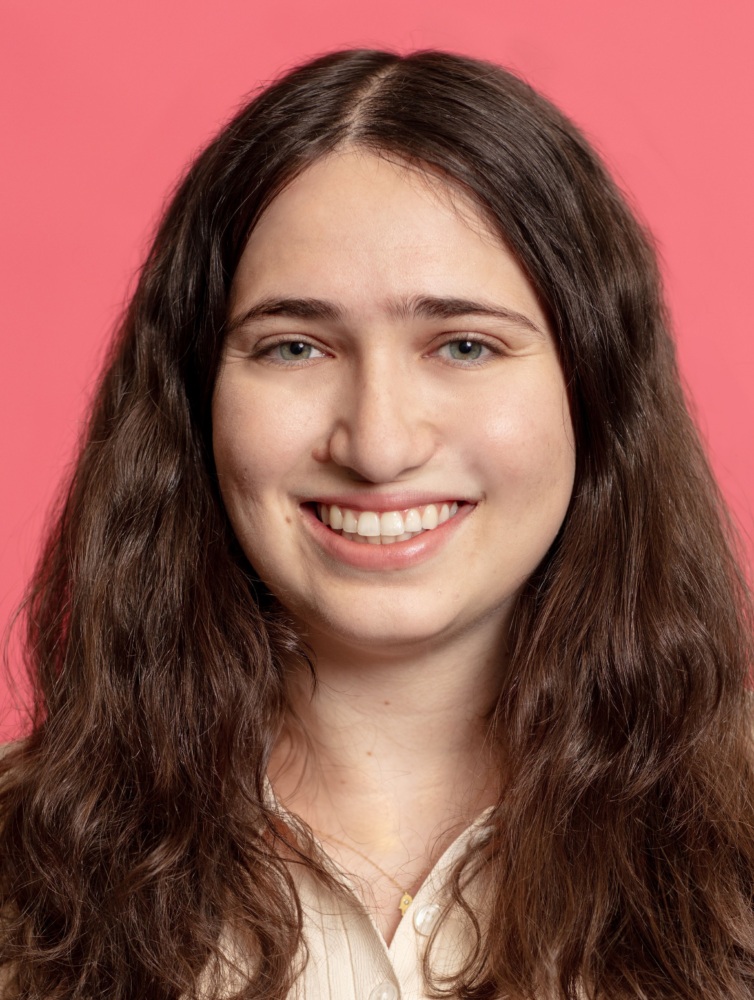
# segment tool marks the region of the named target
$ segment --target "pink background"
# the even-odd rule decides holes
[[[0,442],[3,476],[0,494],[0,628],[4,628],[34,562],[46,509],[68,464],[107,338],[126,297],[164,199],[185,165],[247,94],[295,62],[336,47],[444,48],[488,58],[515,70],[552,98],[588,132],[659,242],[683,371],[715,469],[746,538],[748,567],[754,563],[754,478],[751,431],[754,421],[754,339],[751,328],[754,143],[752,132],[754,5],[750,0],[516,0],[277,0],[263,4],[246,0],[66,0],[3,0],[0,9],[0,135],[0,197],[3,325],[0,340]],[[18,733],[23,718],[0,681],[0,739]],[[10,644],[10,667],[18,671],[18,651]]]

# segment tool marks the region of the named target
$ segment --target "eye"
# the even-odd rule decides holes
[[[301,362],[326,357],[325,353],[312,344],[302,340],[286,340],[261,348],[258,356],[265,358],[271,362],[280,364]]]
[[[481,341],[466,338],[446,342],[437,350],[441,355],[453,361],[477,362],[484,359],[494,352]]]

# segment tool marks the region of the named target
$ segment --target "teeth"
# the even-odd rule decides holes
[[[379,524],[379,533],[383,536],[397,537],[404,533],[404,521],[400,512],[385,512],[380,515]]]
[[[357,534],[358,523],[357,519],[353,511],[347,509],[343,513],[343,520],[342,529],[344,533],[349,532],[347,533]]]
[[[426,530],[432,530],[438,526],[438,514],[436,505],[432,504],[426,507],[421,519],[422,528]]]
[[[408,510],[404,518],[404,528],[406,532],[417,532],[422,530],[422,522],[420,512],[414,508],[409,510]]]
[[[317,511],[322,522],[336,532],[341,532],[344,538],[362,544],[391,544],[408,540],[425,531],[434,529],[448,520],[458,512],[459,504],[455,501],[451,503],[432,504],[403,511],[390,511],[379,513],[368,511],[355,511],[335,505],[317,504]]]
[[[380,533],[380,522],[379,515],[373,512],[367,511],[362,511],[359,516],[356,529],[359,535],[367,537],[379,537]]]

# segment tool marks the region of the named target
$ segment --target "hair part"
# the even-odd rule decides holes
[[[452,981],[433,977],[431,940],[424,969],[437,996],[586,997],[744,999],[754,988],[754,810],[747,680],[752,629],[746,588],[732,552],[730,525],[682,396],[652,244],[582,135],[560,112],[515,76],[489,64],[443,53],[348,51],[322,57],[289,73],[246,105],[192,165],[167,208],[105,368],[76,465],[34,576],[26,606],[28,668],[35,700],[31,732],[0,762],[0,967],[8,968],[10,997],[210,997],[230,964],[227,928],[248,948],[249,969],[238,971],[237,997],[284,998],[295,980],[302,952],[302,913],[286,860],[292,855],[326,879],[306,830],[284,831],[263,795],[268,758],[286,714],[285,664],[307,656],[284,611],[260,583],[231,533],[213,473],[210,412],[233,275],[250,232],[267,205],[307,165],[343,146],[358,147],[439,174],[471,197],[523,266],[550,317],[567,382],[577,442],[576,485],[561,534],[518,600],[491,731],[506,777],[488,846],[458,863],[451,890],[476,930],[477,946]],[[469,881],[484,872],[483,918],[466,900]]]

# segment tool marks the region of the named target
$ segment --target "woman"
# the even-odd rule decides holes
[[[751,997],[754,986],[754,792],[746,684],[751,634],[745,589],[729,547],[727,519],[682,399],[651,246],[579,131],[524,83],[492,66],[455,56],[354,51],[326,56],[291,73],[246,106],[193,165],[168,207],[103,377],[79,460],[35,578],[28,605],[28,651],[37,704],[32,732],[2,762],[2,953],[8,997],[498,997]]]

